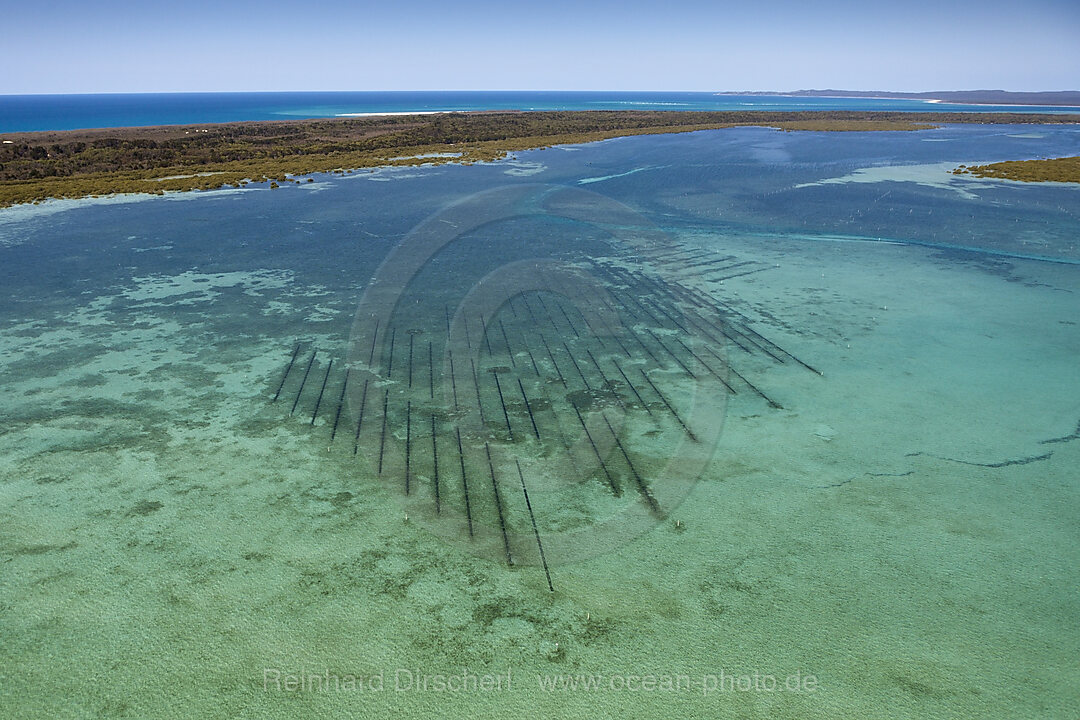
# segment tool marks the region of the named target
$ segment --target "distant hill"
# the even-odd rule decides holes
[[[935,100],[944,102],[968,104],[1021,105],[1064,106],[1080,106],[1080,91],[1019,92],[991,90],[940,91],[913,93],[882,91],[857,91],[826,89],[824,90],[801,90],[789,92],[722,92],[717,95],[777,95],[797,97],[836,97]]]

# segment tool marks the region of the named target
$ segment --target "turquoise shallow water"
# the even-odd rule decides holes
[[[0,375],[6,399],[0,411],[0,715],[7,717],[378,716],[494,716],[1067,717],[1076,713],[1077,428],[1080,421],[1078,188],[976,180],[948,174],[956,164],[1078,152],[1076,129],[966,126],[913,133],[787,133],[753,128],[618,140],[522,153],[497,164],[396,169],[314,178],[314,182],[143,199],[66,202],[0,212]]]

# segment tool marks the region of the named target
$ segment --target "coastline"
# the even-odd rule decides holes
[[[338,113],[334,117],[385,117],[398,116],[421,115],[434,115],[451,113],[456,111],[448,110],[437,110],[435,111],[399,111],[383,112],[360,112]]]
[[[928,129],[949,123],[1000,124],[1079,124],[1080,115],[1071,115],[818,111],[777,112],[759,111],[579,111],[557,112],[485,111],[472,113],[432,113],[417,113],[295,121],[253,121],[236,123],[23,133],[0,135],[0,208],[50,199],[96,197],[120,194],[163,194],[169,191],[205,190],[267,182],[272,190],[284,182],[301,183],[317,173],[347,174],[359,169],[407,165],[486,162],[504,158],[506,153],[644,134],[664,134],[760,125],[786,131],[908,131]]]
[[[955,175],[970,175],[974,177],[1025,182],[1054,183],[1080,183],[1080,157],[1062,157],[1060,158],[1041,158],[1029,160],[1002,161],[973,166],[959,166],[951,172]]]
[[[1039,108],[1048,107],[1080,110],[1080,105],[1051,103],[1043,104],[1012,102],[1003,102],[993,103],[989,102],[959,101],[940,98],[906,97],[900,97],[877,95],[801,95],[782,93],[777,93],[774,97],[795,98],[812,98],[842,100],[846,99],[873,100],[908,100],[912,102],[936,105],[952,105],[974,107],[1000,107],[1005,106],[1019,108]],[[730,95],[727,93],[716,93],[721,96]]]
[[[648,109],[704,112],[752,110],[796,112],[800,111],[917,112],[935,107],[929,103],[914,103],[905,98],[888,99],[889,90],[858,91],[859,97],[844,97],[845,90],[797,91],[748,93],[616,91],[410,91],[223,93],[161,93],[0,95],[0,133],[173,125],[313,119],[327,119],[353,113],[389,113],[499,111],[582,111]],[[990,105],[951,105],[948,110],[978,112],[1010,112],[1017,99],[1010,95],[1007,103],[994,106],[993,98],[975,97],[973,101]],[[1080,92],[1074,97],[1056,96],[1049,100],[1028,100],[1028,95],[1019,98],[1031,103],[1049,103],[1032,111],[1048,113],[1073,112],[1058,105],[1080,105]],[[807,97],[807,91],[836,97]]]
[[[878,100],[882,101],[899,100],[977,107],[1080,108],[1080,91],[1047,91],[1025,92],[994,90],[951,91],[941,90],[921,92],[859,91],[827,90],[802,90],[783,92],[755,91],[749,92],[716,92],[715,96],[733,96],[746,95],[750,96],[845,100]]]

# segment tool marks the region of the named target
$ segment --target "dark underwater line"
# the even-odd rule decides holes
[[[1080,258],[1064,258],[961,245],[950,243],[941,243],[911,239],[825,234],[819,235],[784,233],[768,233],[756,232],[745,234],[753,237],[786,238],[819,242],[859,242],[916,246],[942,250],[948,250],[1001,257],[1071,265],[1080,265]]]

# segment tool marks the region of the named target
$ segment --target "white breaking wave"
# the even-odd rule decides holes
[[[426,115],[452,113],[450,112],[470,112],[467,110],[438,110],[436,111],[400,111],[378,112],[361,112],[337,113],[334,117],[365,117],[390,116]]]
[[[607,105],[611,104],[618,105],[662,106],[689,106],[691,103],[679,102],[642,101],[590,101],[589,104],[600,105]]]

